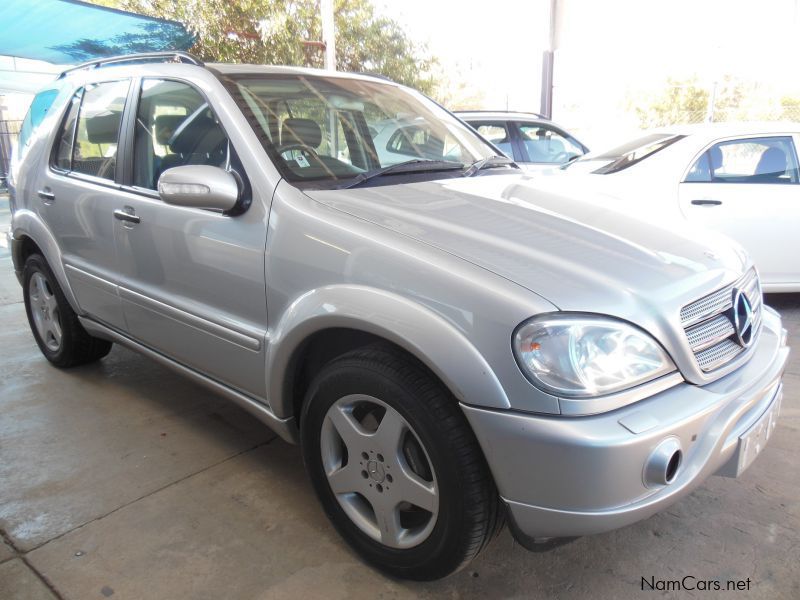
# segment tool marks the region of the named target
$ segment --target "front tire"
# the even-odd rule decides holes
[[[112,346],[111,342],[90,336],[80,323],[77,316],[67,301],[56,279],[43,256],[33,253],[25,262],[23,273],[23,293],[27,316],[34,337],[42,353],[54,365],[61,368],[71,367],[96,361],[108,354]]]
[[[388,345],[377,344],[345,354],[325,366],[309,387],[300,424],[304,459],[315,490],[327,514],[339,533],[364,559],[386,573],[407,579],[430,580],[450,575],[474,558],[503,526],[500,500],[479,446],[456,401],[441,383],[413,358]]]

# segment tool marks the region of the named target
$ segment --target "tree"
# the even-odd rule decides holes
[[[703,121],[707,112],[709,96],[709,90],[698,85],[696,78],[684,81],[668,78],[664,91],[655,97],[644,99],[638,96],[630,101],[631,106],[638,118],[643,129],[647,129],[681,123],[697,123]]]
[[[749,110],[743,100],[754,95],[753,86],[748,86],[728,75],[713,84],[700,85],[696,77],[684,80],[668,78],[663,91],[655,96],[645,97],[637,96],[628,100],[629,106],[637,116],[643,129],[666,126],[674,124],[699,123],[704,122],[709,115],[710,94],[714,93],[712,121],[718,122],[748,118]]]
[[[282,64],[315,67],[323,67],[323,53],[321,49],[302,42],[322,40],[318,0],[92,0],[96,3],[150,16],[180,21],[195,35],[195,43],[191,51],[206,61],[232,62],[262,64]],[[376,73],[431,94],[435,86],[431,71],[437,60],[427,55],[427,49],[412,42],[398,24],[391,19],[377,16],[371,0],[334,0],[337,70]]]

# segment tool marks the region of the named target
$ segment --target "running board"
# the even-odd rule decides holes
[[[266,406],[260,402],[163,355],[115,330],[86,317],[78,316],[79,320],[82,326],[93,336],[118,343],[144,355],[230,400],[260,420],[287,442],[294,444],[299,443],[299,436],[294,417],[283,419],[279,418]]]

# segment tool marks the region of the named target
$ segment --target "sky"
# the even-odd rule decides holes
[[[569,127],[600,137],[624,136],[638,126],[624,110],[627,99],[665,89],[667,76],[684,80],[695,76],[700,84],[709,88],[726,74],[762,84],[768,94],[800,94],[800,82],[795,65],[800,54],[800,0],[558,0],[554,103],[554,119]],[[472,86],[483,91],[482,108],[540,111],[541,56],[548,43],[550,0],[501,0],[494,2],[467,0],[375,0],[380,10],[401,23],[411,38],[427,45],[445,67],[468,79]]]

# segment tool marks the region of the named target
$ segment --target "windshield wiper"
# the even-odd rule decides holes
[[[463,174],[466,178],[474,175],[481,170],[489,168],[504,166],[512,166],[517,169],[521,168],[513,160],[505,156],[495,155],[478,160],[465,169]]]
[[[343,185],[338,189],[348,189],[359,185],[374,178],[387,174],[402,172],[417,172],[460,169],[463,167],[462,163],[441,160],[419,159],[414,159],[391,165],[375,170],[358,174],[354,180]]]

